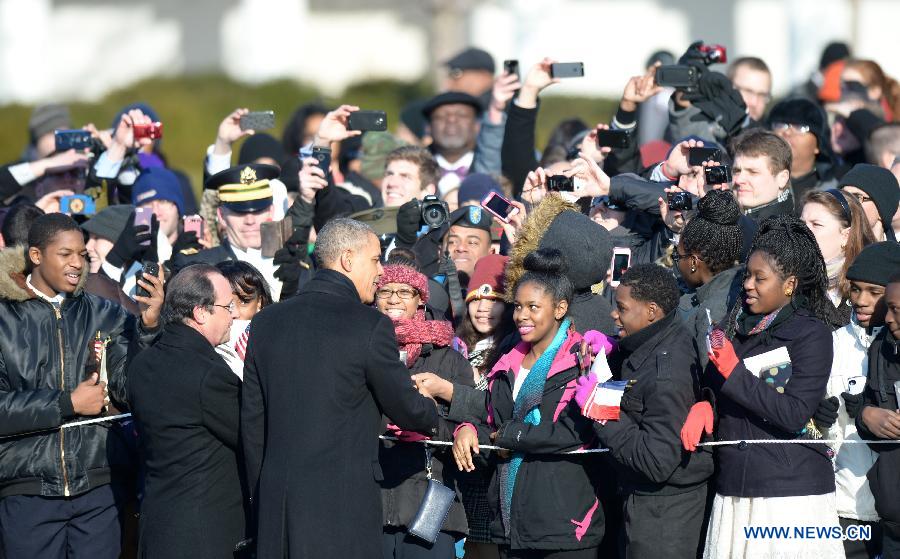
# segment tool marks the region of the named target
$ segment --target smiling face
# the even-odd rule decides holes
[[[540,284],[533,282],[527,282],[522,284],[517,288],[513,305],[513,320],[517,328],[522,340],[533,345],[551,341],[558,329],[560,322],[564,317],[568,307],[568,301],[562,301],[554,304],[553,297]]]
[[[384,285],[376,291],[375,298],[376,307],[384,314],[393,319],[411,319],[415,317],[416,312],[421,304],[421,298],[417,290],[408,284],[391,282]]]
[[[444,241],[444,250],[449,252],[457,270],[471,276],[474,270],[475,264],[481,257],[490,254],[491,246],[490,233],[482,229],[454,225],[449,228]]]
[[[867,328],[871,327],[880,326],[884,323],[885,313],[885,307],[884,296],[886,291],[885,286],[850,279],[849,299],[855,313],[856,319],[860,326]]]
[[[341,265],[356,288],[362,302],[370,305],[375,299],[375,293],[378,281],[383,271],[381,263],[381,248],[379,240],[374,234],[368,234],[366,243],[354,250],[347,250],[341,256]]]
[[[663,313],[656,303],[634,299],[631,295],[632,287],[628,285],[621,285],[616,289],[615,300],[616,305],[611,314],[620,334],[623,338],[638,332],[652,323],[655,318]]]
[[[776,200],[781,190],[786,187],[791,173],[787,169],[773,174],[770,166],[769,157],[765,155],[755,156],[744,155],[740,153],[736,155],[733,167],[733,180],[734,190],[739,203],[745,209],[758,207]]]
[[[448,104],[437,107],[432,113],[430,122],[431,130],[435,145],[439,152],[443,150],[469,150],[474,149],[475,143],[479,128],[476,110],[469,104]]]
[[[505,303],[501,300],[497,300],[483,298],[468,302],[468,317],[475,331],[483,335],[489,335],[494,332],[500,322],[506,307]]]
[[[34,286],[45,294],[52,296],[58,293],[72,293],[76,290],[81,279],[82,274],[87,273],[87,252],[84,241],[83,235],[80,230],[64,230],[57,233],[43,250],[36,247],[30,247],[28,251],[29,259],[34,267],[32,271],[32,282]]]
[[[385,207],[397,207],[415,198],[421,200],[424,196],[435,193],[434,185],[422,185],[418,164],[408,160],[397,159],[391,161],[387,164],[381,186],[381,191]]]
[[[223,206],[218,209],[220,223],[224,224],[227,238],[232,245],[243,250],[261,248],[261,236],[260,229],[262,223],[272,221],[275,207],[271,206],[258,212],[235,212]]]
[[[802,209],[801,218],[807,226],[811,230],[822,253],[824,260],[828,261],[842,255],[849,238],[850,228],[844,227],[842,222],[824,205],[814,202],[807,202]]]
[[[91,273],[99,273],[102,263],[114,246],[114,243],[106,238],[100,237],[93,233],[89,233],[89,239],[86,244],[86,248],[89,258]]]
[[[769,256],[760,251],[754,251],[749,258],[747,264],[747,269],[743,285],[745,296],[744,303],[753,314],[768,314],[788,304],[792,298],[786,292],[792,292],[796,289],[797,281],[794,275],[784,279],[779,272],[771,265]]]

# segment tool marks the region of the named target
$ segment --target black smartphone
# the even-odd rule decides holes
[[[510,60],[505,60],[503,63],[504,72],[511,75],[515,75],[520,78],[519,73],[519,61],[512,59]]]
[[[142,270],[142,274],[147,274],[152,276],[157,277],[159,273],[159,264],[154,262],[144,262]],[[135,295],[142,297],[149,297],[149,292],[144,288],[139,285],[136,288]],[[137,279],[143,280],[143,275]]]
[[[81,150],[90,149],[92,146],[92,140],[90,132],[84,130],[75,129],[71,130],[56,130],[54,134],[55,140],[55,148],[58,153],[72,149]]]
[[[705,181],[707,185],[726,184],[732,182],[732,176],[731,167],[728,165],[723,164],[723,165],[704,167]]]
[[[552,175],[547,177],[547,189],[551,192],[570,192],[574,191],[574,181],[572,177],[568,177],[564,175]]]
[[[349,130],[370,131],[387,131],[387,120],[385,111],[375,110],[361,110],[350,113],[348,121]]]
[[[710,147],[690,147],[688,155],[688,163],[692,166],[698,166],[707,161],[720,161],[720,151],[718,148]]]
[[[691,90],[696,89],[699,78],[699,71],[694,66],[686,65],[665,65],[657,68],[655,79],[658,86],[671,87],[682,90]]]
[[[331,155],[331,150],[326,148],[317,147],[313,147],[311,156],[317,160],[317,166],[324,172],[326,179],[330,173]]]
[[[629,145],[629,133],[624,130],[597,130],[597,147],[624,148]]]
[[[275,127],[275,116],[274,111],[270,110],[266,111],[256,111],[247,113],[241,117],[239,125],[242,130],[267,130]]]
[[[551,65],[551,70],[550,74],[552,78],[569,78],[584,77],[584,66],[582,62],[571,62],[569,63],[555,63]]]

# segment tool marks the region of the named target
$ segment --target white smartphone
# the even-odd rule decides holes
[[[626,270],[630,267],[631,249],[622,247],[614,247],[613,256],[611,266],[611,272],[612,272],[610,285],[616,288],[619,284],[622,276]]]
[[[846,388],[849,393],[853,395],[857,395],[863,392],[866,381],[866,376],[858,375],[848,378],[846,382]]]

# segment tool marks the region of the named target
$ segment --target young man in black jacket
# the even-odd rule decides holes
[[[632,385],[622,395],[618,420],[594,422],[594,430],[603,447],[609,448],[617,469],[620,492],[625,496],[625,549],[629,558],[693,557],[697,552],[703,530],[704,509],[707,497],[707,481],[713,472],[712,454],[704,449],[691,455],[682,449],[679,433],[691,407],[698,399],[699,362],[692,348],[691,336],[674,313],[680,297],[675,279],[668,270],[653,264],[633,266],[623,276],[616,292],[616,308],[612,313],[622,337],[610,360],[611,370],[618,380],[626,380]],[[580,380],[575,400],[583,410],[598,380],[593,374]]]
[[[0,556],[19,559],[53,557],[117,559],[120,551],[122,488],[132,468],[123,437],[111,423],[66,427],[67,423],[107,413],[110,405],[125,409],[125,366],[134,342],[148,343],[157,325],[162,299],[162,279],[145,275],[140,284],[152,294],[151,298],[138,297],[144,309],[139,323],[122,306],[83,291],[88,269],[83,234],[74,220],[62,213],[40,216],[29,230],[27,253],[22,245],[0,252],[0,456]]]

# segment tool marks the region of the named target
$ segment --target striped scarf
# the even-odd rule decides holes
[[[541,421],[540,406],[547,377],[556,355],[558,351],[567,338],[571,321],[567,317],[560,326],[550,345],[537,360],[528,373],[515,399],[513,411],[513,421],[522,421],[530,425],[539,425]],[[525,454],[521,452],[514,452],[510,460],[506,463],[499,465],[501,497],[501,513],[506,537],[510,532],[510,516],[512,496],[514,491],[517,473],[523,461]]]

